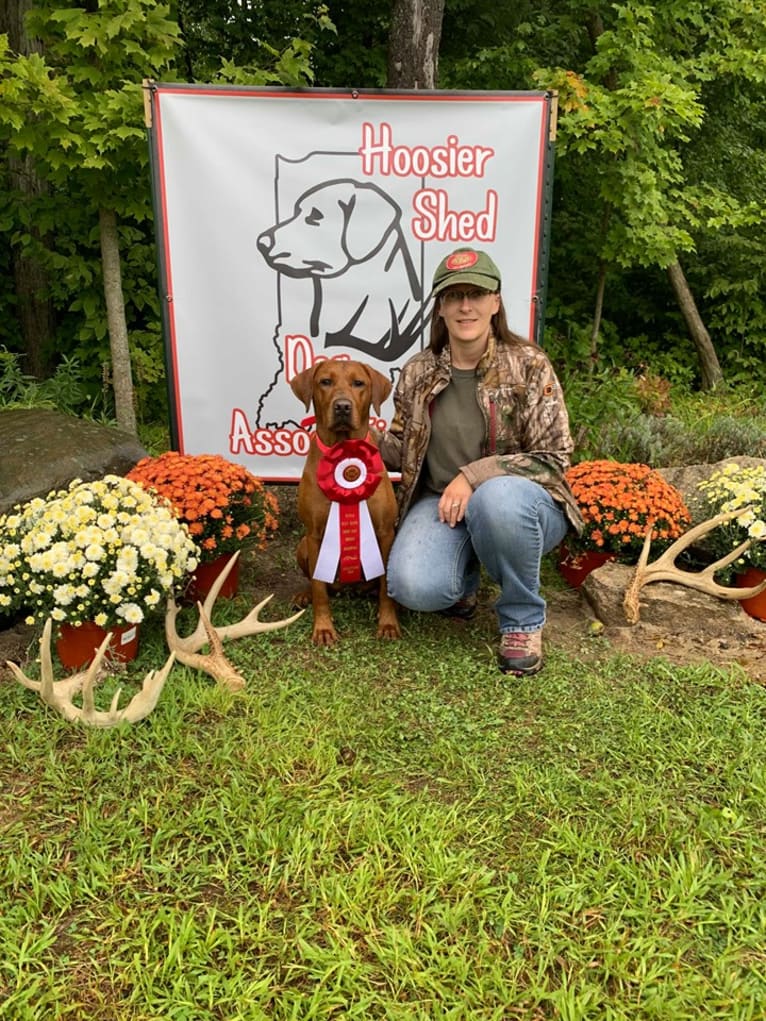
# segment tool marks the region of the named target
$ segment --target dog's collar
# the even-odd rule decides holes
[[[326,444],[319,438],[318,433],[314,432],[313,438],[320,451],[324,454],[329,452],[340,444],[348,442],[363,442],[372,443],[372,438],[369,431],[363,440],[340,440],[335,443],[330,445]]]

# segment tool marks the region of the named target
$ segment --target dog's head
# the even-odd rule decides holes
[[[318,435],[323,439],[330,434],[344,434],[350,437],[366,435],[369,423],[370,406],[380,415],[382,405],[391,392],[392,384],[384,375],[362,362],[326,359],[296,375],[290,382],[292,390],[308,409],[313,404]]]
[[[292,216],[279,222],[261,234],[257,240],[258,249],[272,268],[292,278],[310,277],[325,278],[337,276],[353,265],[370,259],[379,251],[391,231],[399,222],[401,211],[394,201],[375,184],[344,179],[321,183],[304,192],[297,200]]]

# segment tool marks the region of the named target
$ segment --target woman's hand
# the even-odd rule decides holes
[[[452,527],[464,518],[465,510],[473,491],[471,485],[462,473],[458,474],[443,491],[438,506],[439,521],[447,523]]]

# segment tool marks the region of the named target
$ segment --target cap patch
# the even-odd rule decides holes
[[[445,268],[450,271],[469,269],[477,263],[479,256],[477,252],[473,251],[458,251],[449,256],[445,262]]]

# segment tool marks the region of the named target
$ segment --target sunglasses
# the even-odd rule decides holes
[[[446,305],[461,305],[466,301],[471,304],[477,304],[483,299],[495,292],[479,288],[472,288],[464,290],[450,290],[446,291],[441,295],[440,300]]]

